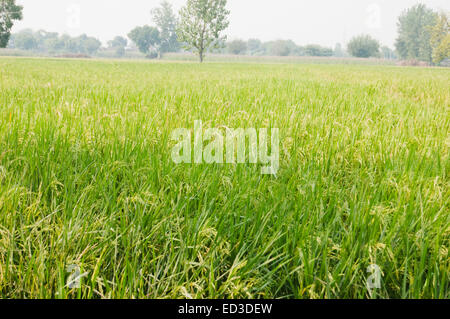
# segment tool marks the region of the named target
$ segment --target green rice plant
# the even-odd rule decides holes
[[[450,236],[449,191],[450,73],[444,68],[402,68],[390,66],[229,63],[167,63],[0,58],[0,297],[5,298],[449,298],[449,240]],[[257,165],[245,164],[174,164],[171,158],[171,133],[177,128],[193,128],[194,120],[202,120],[204,127],[280,128],[280,168],[276,177],[261,175]],[[369,290],[366,286],[370,264],[377,264],[382,272],[381,289]],[[77,265],[84,276],[79,289],[67,286],[69,265]]]

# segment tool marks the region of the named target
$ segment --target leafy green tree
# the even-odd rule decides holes
[[[395,46],[400,58],[405,59],[415,59],[428,62],[431,62],[432,58],[432,50],[430,38],[430,29],[434,24],[436,20],[436,13],[422,4],[414,6],[403,12],[398,21],[398,37]]]
[[[180,42],[184,43],[185,49],[193,49],[198,55],[201,63],[203,62],[205,53],[208,49],[217,48],[226,40],[226,36],[221,36],[221,34],[229,25],[228,17],[230,12],[226,8],[227,0],[188,0],[186,6],[180,10],[180,22],[177,31]]]
[[[373,38],[369,35],[360,35],[353,38],[349,43],[347,47],[347,50],[352,56],[357,57],[365,58],[374,57],[379,57],[380,44],[377,40]]]
[[[241,55],[246,53],[247,49],[247,42],[246,42],[242,40],[234,40],[227,43],[227,49],[228,53],[237,55]]]
[[[161,40],[160,49],[161,53],[172,52],[177,52],[180,47],[178,40],[176,31],[177,25],[177,19],[171,4],[167,1],[163,1],[158,8],[153,9],[151,13],[154,21],[159,31]]]
[[[430,29],[430,36],[432,51],[432,58],[434,63],[438,64],[442,62],[445,58],[450,58],[450,30],[449,19],[447,15],[443,12],[436,17],[436,21],[434,25]]]
[[[145,54],[148,57],[150,57],[150,50],[158,52],[160,43],[161,43],[160,34],[157,28],[146,25],[142,27],[137,27],[130,32],[128,36],[136,45],[141,53]]]
[[[123,57],[125,54],[125,49],[128,43],[128,40],[125,38],[120,36],[116,36],[113,40],[109,41],[108,44],[109,48],[115,50],[115,53],[117,57]]]
[[[17,20],[21,20],[23,17],[22,13],[23,7],[19,5],[16,5],[15,0],[0,0],[0,48],[5,48],[8,44],[10,37],[11,33],[10,33],[15,21]]]

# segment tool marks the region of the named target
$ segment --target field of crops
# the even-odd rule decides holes
[[[450,272],[449,251],[450,239],[449,188],[450,70],[435,68],[402,68],[390,66],[281,64],[132,62],[2,58],[0,62],[0,297],[55,298],[351,298],[450,298]],[[261,175],[258,164],[175,164],[171,157],[173,129],[194,127],[194,120],[201,120],[204,127],[255,128],[280,128],[280,165],[277,176]],[[382,271],[381,289],[367,289],[368,267],[375,263]],[[67,286],[68,265],[78,265],[83,276],[80,289]]]

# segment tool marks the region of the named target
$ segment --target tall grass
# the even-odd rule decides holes
[[[47,60],[2,58],[0,64],[0,295],[5,298],[403,298],[449,298],[449,134],[449,70],[342,65],[178,64],[163,63]],[[171,131],[180,127],[193,128],[194,120],[202,120],[205,127],[279,127],[281,135],[280,169],[277,177],[263,176],[255,165],[175,165],[171,159]],[[370,293],[366,287],[367,267],[376,263],[383,271],[382,288]],[[79,290],[68,288],[66,266],[74,263],[87,273]]]

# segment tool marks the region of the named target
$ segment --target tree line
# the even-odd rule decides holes
[[[130,31],[127,38],[118,36],[108,42],[106,49],[114,52],[115,56],[120,57],[124,56],[128,47],[133,46],[148,58],[158,58],[166,53],[183,51],[192,52],[198,55],[200,62],[204,60],[205,54],[209,52],[238,55],[273,56],[335,56],[339,57],[350,56],[365,58],[373,57],[390,59],[397,58],[405,60],[414,60],[437,64],[450,57],[450,33],[447,13],[436,12],[422,4],[418,4],[404,11],[398,19],[398,36],[393,50],[386,46],[382,46],[378,40],[369,35],[364,34],[353,37],[345,48],[339,43],[333,48],[312,44],[301,47],[291,40],[280,40],[264,42],[257,39],[227,41],[227,37],[222,33],[229,25],[229,12],[226,8],[227,0],[187,0],[186,4],[177,14],[168,1],[164,0],[159,6],[151,11],[154,25],[139,26]],[[22,7],[15,4],[15,0],[0,0],[0,47],[8,47],[51,53],[65,53],[96,54],[101,48],[101,42],[97,39],[84,35],[77,37],[42,31],[26,30],[10,36],[13,21],[22,19]]]
[[[54,54],[61,53],[59,54],[67,53],[93,55],[97,53],[102,44],[99,40],[93,37],[90,37],[84,34],[76,37],[72,37],[68,35],[60,35],[55,32],[49,32],[41,30],[35,32],[29,28],[18,33],[12,34],[10,38],[8,47],[44,53]]]

